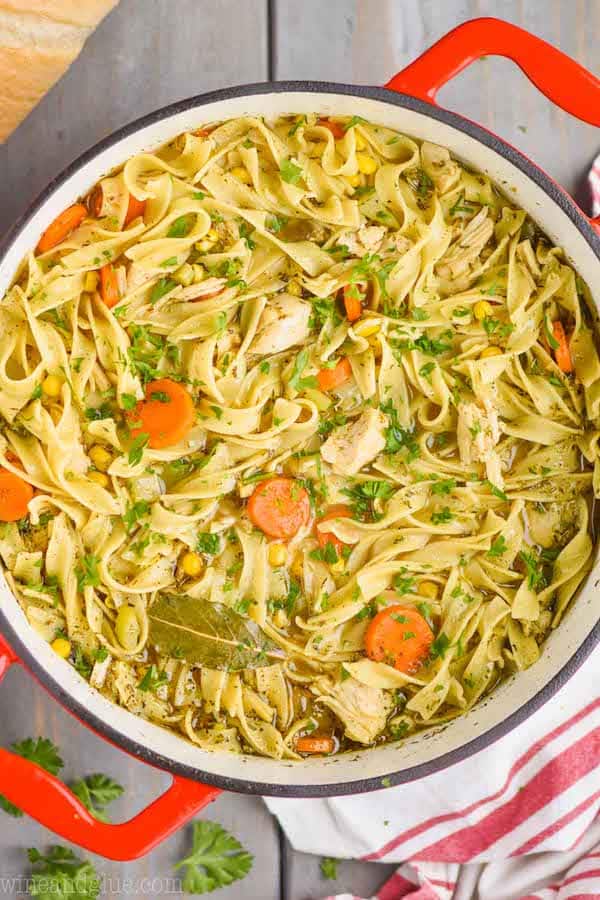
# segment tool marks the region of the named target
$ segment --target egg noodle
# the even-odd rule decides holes
[[[446,149],[364,121],[310,115],[217,122],[129,160],[54,223],[22,264],[0,307],[0,462],[0,552],[9,584],[32,627],[101,692],[130,711],[179,732],[202,747],[293,759],[397,739],[461,715],[504,678],[535,663],[592,566],[592,497],[600,495],[600,368],[588,289],[556,246],[489,179],[454,160]]]

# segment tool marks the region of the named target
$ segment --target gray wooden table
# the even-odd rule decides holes
[[[0,150],[0,234],[55,174],[85,149],[126,122],[177,99],[236,83],[291,78],[381,84],[451,27],[476,15],[497,15],[524,26],[559,47],[599,74],[594,36],[600,34],[600,0],[452,0],[211,0],[124,0],[99,27],[72,68]],[[534,159],[585,204],[585,174],[600,145],[598,131],[575,121],[546,101],[508,61],[486,58],[462,74],[442,91],[438,102],[491,128]],[[234,831],[255,857],[254,868],[245,881],[215,895],[222,900],[279,900],[309,900],[343,889],[368,897],[384,880],[391,867],[342,862],[337,882],[321,880],[318,859],[293,852],[259,799],[224,794],[205,814]],[[115,818],[130,816],[164,787],[165,778],[101,741],[61,710],[25,672],[11,672],[0,690],[0,743],[5,746],[28,735],[46,735],[62,747],[66,778],[99,771],[109,773],[126,787],[126,793],[115,808]],[[103,897],[124,896],[127,890],[118,879],[132,880],[131,897],[177,896],[167,893],[172,862],[179,857],[190,836],[184,830],[139,862],[121,865],[97,859],[97,867],[107,878]],[[0,811],[0,877],[27,874],[25,846],[48,846],[54,836],[28,819],[13,820]],[[153,888],[140,887],[144,878],[157,878]]]

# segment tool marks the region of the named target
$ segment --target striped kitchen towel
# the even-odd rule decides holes
[[[405,863],[377,896],[378,900],[468,900],[578,900],[600,898],[600,825],[593,824],[600,811],[600,654],[595,652],[553,698],[519,726],[486,749],[457,764],[410,784],[352,797],[309,800],[267,798],[268,807],[276,815],[295,849],[324,856]]]

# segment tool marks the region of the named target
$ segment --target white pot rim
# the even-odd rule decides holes
[[[585,623],[572,627],[572,649],[555,650],[548,675],[530,679],[524,702],[505,701],[508,712],[487,714],[486,707],[502,708],[498,693],[513,699],[515,682],[509,680],[473,710],[443,728],[419,734],[405,744],[424,747],[439,744],[442,752],[424,750],[421,761],[409,762],[401,747],[373,748],[318,761],[298,764],[245,756],[236,758],[238,768],[214,762],[225,754],[208,754],[173,734],[169,737],[193,749],[200,763],[190,763],[191,753],[180,753],[161,727],[138,719],[95,692],[67,665],[53,659],[52,651],[30,627],[5,583],[0,585],[0,631],[23,663],[61,704],[86,725],[133,756],[174,774],[236,792],[286,797],[323,797],[377,790],[384,786],[410,782],[448,767],[484,749],[519,725],[552,697],[571,678],[600,641],[600,621],[589,607],[584,612]],[[557,220],[556,237],[561,230],[572,234],[566,253],[589,282],[591,274],[598,285],[596,301],[600,305],[600,237],[571,197],[535,164],[496,135],[461,116],[409,96],[381,88],[328,83],[295,81],[244,85],[197,96],[172,104],[130,123],[92,147],[64,169],[33,202],[0,243],[0,296],[9,285],[21,256],[24,236],[32,247],[31,233],[41,231],[63,206],[52,212],[52,200],[62,204],[71,184],[90,187],[107,169],[92,172],[94,164],[128,141],[137,145],[122,158],[161,142],[141,139],[171,122],[174,128],[165,132],[172,137],[184,130],[181,123],[194,118],[199,125],[204,107],[231,107],[235,116],[245,105],[256,108],[271,98],[279,115],[284,99],[289,98],[288,112],[302,111],[302,105],[328,114],[344,106],[340,114],[347,114],[350,101],[355,100],[357,110],[378,109],[380,120],[387,107],[391,118],[403,111],[421,124],[412,134],[427,138],[425,125],[431,122],[431,130],[457,136],[475,157],[478,146],[489,163],[494,159],[521,184],[515,198],[543,225],[553,217]],[[443,751],[443,731],[461,728],[454,724],[470,717],[471,738],[449,740],[449,749]],[[593,569],[586,582],[588,593],[592,593],[594,574]],[[378,753],[379,763],[364,765]],[[523,197],[529,184],[529,202]],[[586,251],[584,268],[579,262]],[[171,754],[155,747],[167,747]]]

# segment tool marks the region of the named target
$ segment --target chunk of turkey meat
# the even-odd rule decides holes
[[[350,254],[354,256],[361,257],[366,253],[374,253],[379,249],[387,231],[383,226],[363,226],[356,231],[343,232],[338,238],[337,245],[347,247]]]
[[[384,434],[387,422],[386,417],[378,410],[369,408],[356,420],[333,431],[321,448],[321,455],[324,460],[332,465],[333,469],[340,474],[349,475],[355,475],[366,465],[378,456],[384,448],[386,442]]]
[[[381,689],[365,685],[351,677],[334,685],[326,678],[320,678],[312,686],[313,692],[318,694],[319,702],[329,707],[344,725],[346,736],[351,740],[364,744],[371,744],[386,726],[387,718],[393,708],[393,701],[388,693]]]
[[[493,223],[489,216],[488,206],[484,206],[473,218],[459,237],[448,249],[436,266],[436,273],[442,277],[450,279],[458,277],[466,272],[479,256],[484,247],[492,236],[494,229]]]
[[[448,149],[426,141],[421,146],[421,159],[423,168],[427,175],[431,178],[440,194],[445,193],[456,185],[460,177],[461,169],[457,162],[451,159]]]
[[[262,354],[271,354],[280,352],[307,340],[310,332],[309,321],[312,308],[310,304],[287,293],[282,293],[275,296],[265,308],[258,323],[257,332],[249,348],[251,353]]]
[[[461,462],[467,465],[477,462],[481,462],[485,464],[488,479],[497,487],[503,487],[503,480],[500,459],[495,449],[501,435],[500,426],[496,409],[487,396],[477,402],[461,403],[458,408],[457,441]]]

